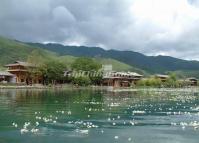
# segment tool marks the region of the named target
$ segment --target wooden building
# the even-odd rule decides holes
[[[155,77],[155,78],[159,79],[163,82],[165,82],[169,77],[169,75],[156,74]]]
[[[131,72],[108,72],[110,73],[105,73],[105,75],[103,77],[103,85],[106,86],[121,87],[130,87],[132,85],[137,83],[137,81],[139,81],[143,76],[137,73]]]
[[[41,76],[38,76],[34,77],[30,76],[30,69],[32,69],[37,68],[31,64],[26,62],[16,61],[15,63],[6,65],[5,67],[9,68],[7,70],[7,71],[12,74],[16,76],[16,83],[20,83],[29,84],[27,85],[32,84],[40,84],[42,83],[42,79]]]
[[[198,84],[198,79],[197,79],[193,77],[189,78],[188,79],[187,77],[186,82],[189,82],[187,83],[191,86],[197,86]]]
[[[15,75],[12,74],[6,71],[0,71],[0,83],[15,83]]]

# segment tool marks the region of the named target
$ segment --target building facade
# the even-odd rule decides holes
[[[103,77],[103,85],[106,86],[121,87],[131,87],[129,86],[134,85],[138,82],[137,81],[141,80],[141,79],[143,76],[137,73],[131,72],[107,72],[109,73],[105,73]]]
[[[15,63],[6,65],[5,67],[7,67],[7,72],[11,73],[11,74],[15,75],[16,79],[16,81],[14,82],[18,83],[31,84],[41,84],[42,82],[42,77],[38,75],[39,76],[31,76],[30,71],[32,69],[37,68],[31,64],[26,62],[16,61]]]
[[[15,75],[12,74],[6,71],[0,71],[0,83],[15,83],[16,79]]]
[[[164,82],[169,78],[169,75],[156,74],[155,77],[156,79],[160,79],[163,83]]]
[[[184,81],[187,81],[190,86],[197,86],[198,84],[198,79],[197,79],[193,77],[189,78],[188,78]]]

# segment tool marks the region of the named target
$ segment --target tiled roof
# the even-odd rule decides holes
[[[187,78],[187,80],[196,80],[198,79],[194,77],[191,77]]]
[[[156,74],[155,76],[157,77],[168,78],[169,76],[168,75]]]
[[[19,61],[14,62],[16,63],[5,65],[6,67],[13,66],[18,66],[18,65],[26,67],[33,67],[35,66],[31,64],[31,63]]]
[[[14,75],[6,71],[0,71],[0,76],[14,76]]]
[[[133,78],[137,77],[141,77],[143,76],[139,74],[134,72],[116,72],[112,71],[112,72],[105,73],[104,78],[120,78],[124,77]]]

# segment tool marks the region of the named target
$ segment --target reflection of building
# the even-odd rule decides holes
[[[132,84],[136,84],[138,80],[139,81],[142,77],[143,76],[137,73],[131,72],[115,72],[111,71],[113,72],[109,72],[105,74],[104,73],[103,80],[103,85],[106,86],[122,87],[128,87],[132,85]]]
[[[168,75],[164,75],[158,74],[154,76],[156,77],[155,78],[159,79],[163,82],[164,82],[170,77]]]
[[[0,82],[5,83],[14,83],[15,81],[16,80],[14,75],[8,72],[4,71],[0,71]]]
[[[29,63],[25,62],[16,61],[15,63],[6,65],[7,69],[8,67],[7,71],[16,76],[16,83],[23,83],[30,84],[35,83],[33,84],[42,83],[42,78],[38,76],[34,77],[31,77],[30,74],[29,70],[36,68],[36,67]]]
[[[191,78],[187,78],[186,80],[189,84],[189,85],[193,86],[197,86],[198,82],[198,80],[196,78],[192,77]]]

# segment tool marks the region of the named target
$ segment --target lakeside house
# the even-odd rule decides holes
[[[7,72],[12,73],[10,74],[15,75],[16,78],[15,83],[33,84],[41,84],[42,82],[42,78],[39,76],[35,76],[34,78],[30,76],[30,74],[29,70],[36,68],[37,67],[31,64],[26,62],[17,61],[11,64],[5,65],[6,68],[7,66]]]
[[[105,86],[121,87],[131,87],[129,86],[133,85],[137,83],[137,81],[141,80],[141,79],[143,76],[137,73],[133,72],[117,72],[111,71],[113,72],[108,72],[104,74],[103,79],[103,83],[101,83]]]
[[[103,65],[102,68],[103,73],[102,84],[104,86],[121,87],[131,87],[129,86],[134,85],[138,82],[137,81],[141,80],[143,76],[137,73],[133,72],[117,72],[113,70],[113,66],[111,65]]]
[[[163,83],[164,82],[169,78],[169,75],[157,74],[155,76],[156,79],[160,79]]]
[[[41,75],[31,75],[32,71],[37,67],[31,64],[26,62],[17,61],[11,64],[5,65],[6,68],[7,66],[7,71],[0,71],[0,83],[10,83],[25,84],[29,85],[36,84],[41,84],[43,83],[43,79]],[[112,70],[112,65],[103,65],[102,68],[103,73],[102,78],[101,85],[105,86],[122,87],[129,87],[133,85],[136,85],[138,81],[143,80],[143,75],[133,72],[117,72]],[[178,80],[179,81],[187,86],[197,86],[198,84],[198,79],[194,78],[195,77],[190,77],[190,78]],[[166,81],[169,77],[169,75],[156,74],[154,77],[161,80],[162,82],[166,82]],[[67,70],[69,71],[64,71],[64,77],[69,76],[72,74],[72,70]],[[71,83],[65,79],[62,80],[64,81],[58,82],[59,83]]]
[[[198,79],[197,79],[193,77],[189,77],[191,78],[187,78],[185,81],[189,83],[190,86],[197,86],[198,84]]]
[[[5,83],[15,83],[16,78],[15,75],[12,74],[6,71],[0,71],[0,82]]]

